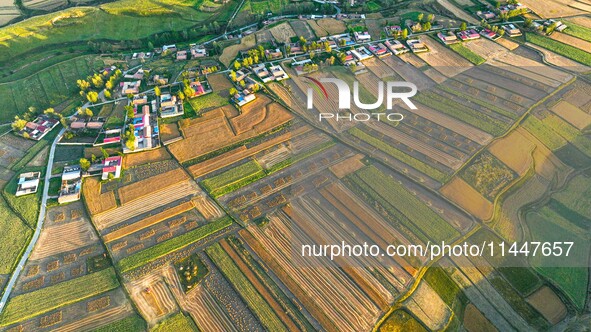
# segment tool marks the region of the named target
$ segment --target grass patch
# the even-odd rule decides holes
[[[196,254],[190,256],[175,262],[174,265],[176,271],[179,277],[179,279],[184,291],[187,292],[195,287],[209,272],[207,267],[199,258]]]
[[[38,217],[43,189],[43,179],[40,180],[38,189],[36,193],[17,197],[15,194],[16,192],[18,181],[18,176],[22,173],[33,171],[41,171],[41,175],[42,177],[44,172],[40,166],[35,168],[24,168],[20,170],[20,173],[16,173],[14,177],[6,184],[3,191],[3,195],[10,207],[19,214],[32,229],[36,226]]]
[[[536,33],[526,33],[526,39],[527,41],[540,46],[564,56],[581,63],[586,65],[591,66],[591,53],[586,52],[573,46],[565,44],[561,42],[557,41],[545,36],[542,36]]]
[[[578,25],[568,21],[565,21],[568,27],[564,30],[563,29],[563,33],[582,39],[591,42],[591,28],[586,27],[584,26]]]
[[[121,272],[126,272],[144,265],[168,254],[183,248],[204,238],[220,231],[228,227],[232,224],[232,220],[228,216],[215,221],[193,230],[184,234],[158,244],[154,246],[129,256],[125,257],[118,262],[117,265]]]
[[[447,179],[447,175],[440,171],[405,153],[386,143],[380,139],[369,134],[356,127],[354,127],[349,130],[350,134],[373,146],[391,156],[405,163],[419,171],[436,180],[443,183]]]
[[[236,190],[265,176],[266,174],[260,165],[254,160],[250,160],[250,161],[241,165],[237,166],[217,175],[202,181],[203,186],[215,197],[219,197]]]
[[[180,312],[168,318],[157,325],[150,331],[153,332],[178,332],[182,331],[185,332],[194,331],[198,331],[196,326],[192,319],[184,315],[184,314]]]
[[[222,248],[218,243],[206,249],[207,253],[216,265],[230,282],[248,306],[261,322],[264,327],[270,331],[288,331],[273,310],[235,264],[227,253]]]
[[[553,198],[565,207],[562,209],[558,208],[555,210],[559,210],[569,209],[560,214],[573,223],[577,224],[577,220],[583,222],[579,227],[584,228],[589,225],[584,222],[591,219],[591,202],[591,177],[580,175],[570,181],[566,189],[554,195]]]
[[[400,331],[406,331],[425,332],[427,331],[419,321],[418,321],[411,315],[403,309],[399,309],[391,313],[388,317],[381,325],[378,330],[379,332]]]
[[[25,248],[32,233],[32,231],[9,207],[3,197],[0,197],[0,231],[0,252],[2,253],[0,256],[0,274],[9,274],[17,264],[17,260]]]
[[[485,62],[486,61],[484,58],[477,54],[472,51],[460,43],[455,43],[457,44],[453,44],[449,45],[450,48],[457,53],[475,65],[479,65]]]
[[[461,302],[463,307],[468,303],[468,299],[459,287],[449,276],[443,268],[438,266],[433,266],[425,273],[424,278],[431,287],[451,309],[453,308],[457,298]]]
[[[142,331],[146,330],[146,324],[144,320],[136,314],[130,316],[114,322],[108,324],[92,331],[93,332],[119,332],[138,331]]]
[[[120,285],[113,269],[108,269],[103,271],[87,275],[50,286],[31,292],[16,296],[9,300],[0,318],[0,326],[7,326],[37,316],[41,315],[55,309],[87,299],[94,296],[116,288]]]
[[[217,93],[213,92],[196,98],[189,99],[188,102],[194,111],[198,112],[202,112],[206,110],[220,107],[229,104],[229,99],[221,96]]]

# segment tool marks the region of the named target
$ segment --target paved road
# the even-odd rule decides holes
[[[53,162],[56,145],[60,138],[65,133],[65,128],[63,128],[53,142],[50,151],[44,181],[43,192],[40,210],[36,228],[32,238],[26,250],[21,258],[8,283],[6,286],[5,291],[0,301],[0,312],[1,314],[14,286],[27,261],[30,254],[34,248],[42,230],[46,212],[46,205],[48,197],[48,193],[50,182],[51,174],[53,167]]]

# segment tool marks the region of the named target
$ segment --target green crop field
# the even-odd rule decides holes
[[[0,252],[2,253],[0,256],[0,274],[9,274],[15,266],[18,258],[25,248],[28,240],[32,234],[32,230],[10,209],[3,197],[0,197],[0,231]]]
[[[469,94],[458,91],[446,85],[440,85],[439,88],[440,89],[456,96],[470,101],[476,104],[491,110],[497,113],[514,120],[518,119],[518,115],[514,113],[496,106],[484,100],[479,99],[474,97]]]
[[[581,262],[588,262],[590,245],[590,238],[588,232],[575,226],[570,222],[560,216],[549,208],[545,207],[535,212],[531,212],[526,215],[526,221],[531,233],[531,241],[559,242],[570,241],[575,242],[568,256],[552,257],[536,256],[531,259],[532,266],[541,274],[552,281],[575,305],[579,310],[583,309],[587,295],[587,288],[589,273],[588,268],[584,267],[575,267],[580,266]]]
[[[114,322],[108,324],[92,331],[93,332],[119,332],[138,331],[142,331],[146,330],[146,324],[141,317],[136,314],[130,316]]]
[[[409,155],[373,136],[356,127],[354,127],[349,130],[350,134],[373,146],[391,156],[405,163],[432,178],[440,182],[445,182],[447,175],[440,171]]]
[[[563,32],[563,33],[591,42],[591,28],[575,24],[569,21],[565,21],[565,23],[568,27]]]
[[[80,301],[116,288],[119,284],[114,269],[110,268],[105,270],[87,275],[50,286],[31,292],[16,296],[9,300],[0,318],[0,326],[5,326],[31,318],[48,312],[55,309]]]
[[[502,134],[509,126],[509,125],[498,120],[487,116],[468,107],[460,104],[454,101],[428,91],[420,93],[413,97],[414,99],[423,104],[440,111],[457,119],[473,126],[493,135],[498,136]]]
[[[251,160],[248,162],[207,179],[202,182],[203,186],[215,197],[219,197],[236,190],[265,176],[266,174],[260,165],[255,160]]]
[[[123,258],[117,264],[122,273],[144,265],[168,254],[183,248],[204,238],[220,231],[232,224],[232,219],[225,217],[181,235],[160,243],[154,246]]]
[[[554,151],[558,149],[567,144],[566,140],[545,126],[543,122],[533,115],[529,115],[525,120],[523,124],[528,131],[535,136],[550,149]]]
[[[484,152],[472,161],[471,164],[464,168],[460,173],[460,177],[473,187],[485,197],[492,202],[499,192],[518,175],[515,173],[499,160],[491,154],[487,152]]]
[[[542,121],[546,126],[561,136],[566,140],[574,145],[578,149],[580,150],[588,156],[591,156],[591,140],[583,135],[579,130],[562,119],[555,115],[551,114],[546,116]]]
[[[552,196],[552,197],[569,209],[576,212],[580,215],[591,219],[591,177],[580,175],[569,182],[568,187]]]
[[[591,66],[591,53],[586,52],[573,46],[569,45],[563,43],[544,36],[542,36],[536,33],[526,33],[526,37],[527,41],[540,46],[586,65]]]
[[[415,196],[410,193],[405,187],[373,166],[368,166],[360,170],[349,176],[354,182],[357,177],[357,181],[361,180],[378,195],[384,200],[390,203],[397,210],[405,216],[414,226],[422,231],[430,240],[439,242],[445,240],[449,240],[458,236],[459,232],[455,229]]]
[[[261,322],[264,327],[270,331],[288,331],[270,306],[249,281],[235,264],[227,253],[222,248],[218,243],[206,249],[207,254],[230,282],[248,306]]]
[[[229,99],[221,96],[217,92],[213,92],[199,97],[189,99],[188,101],[191,106],[195,111],[200,112],[210,109],[215,108],[229,104]]]
[[[451,49],[472,63],[472,64],[479,65],[485,62],[486,60],[482,57],[469,49],[462,44],[458,43],[456,44],[449,45]]]
[[[0,106],[0,122],[12,121],[15,115],[22,114],[31,106],[41,109],[52,106],[56,106],[71,98],[79,98],[76,82],[79,79],[85,78],[92,73],[94,69],[101,68],[104,64],[101,60],[94,56],[82,56],[77,58],[71,59],[45,68],[30,76],[14,81],[0,84],[0,93],[3,97],[3,102]]]
[[[187,317],[182,313],[178,313],[166,319],[154,327],[150,332],[179,332],[184,331],[182,332],[198,331],[198,330],[191,318]]]

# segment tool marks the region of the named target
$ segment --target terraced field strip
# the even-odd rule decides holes
[[[95,328],[105,326],[109,324],[117,321],[127,316],[134,311],[132,309],[129,305],[127,305],[111,308],[96,314],[90,315],[84,317],[80,317],[75,321],[69,324],[60,326],[58,331],[65,332],[73,332],[85,330],[94,330]]]
[[[252,230],[258,232],[259,230],[254,230],[253,226],[248,230],[242,230],[239,232],[242,238],[247,244],[256,254],[281,280],[311,314],[327,331],[334,332],[338,331],[332,321],[323,310],[320,305],[315,302],[320,300],[307,294],[303,286],[298,283],[298,279],[289,273],[290,271],[282,266],[280,261],[275,259],[272,255],[264,246],[265,244],[259,241],[250,231]]]
[[[207,288],[200,286],[188,293],[184,293],[177,273],[172,266],[165,270],[164,275],[167,280],[171,291],[175,297],[182,309],[189,313],[198,326],[203,331],[223,331],[238,332],[232,321],[224,309],[213,297]]]
[[[526,39],[527,41],[540,46],[588,66],[591,66],[591,54],[580,49],[574,46],[566,44],[562,42],[554,40],[549,37],[539,35],[535,33],[526,33]]]
[[[0,326],[7,326],[48,312],[61,307],[87,299],[94,296],[108,291],[117,288],[119,284],[113,268],[109,268],[95,273],[90,274],[31,292],[16,296],[10,299],[0,317]]]
[[[424,155],[452,169],[456,170],[461,166],[463,161],[448,154],[434,147],[428,142],[424,142],[409,135],[403,133],[390,126],[384,124],[380,122],[381,123],[370,124],[368,125],[386,136],[398,141],[404,142],[404,144]]]
[[[241,165],[232,168],[224,172],[202,181],[202,185],[215,197],[219,197],[236,190],[265,176],[266,175],[262,167],[254,160],[250,160],[250,161]]]
[[[183,169],[179,168],[168,172],[144,179],[140,181],[122,187],[118,189],[119,198],[122,206],[134,200],[138,199],[153,191],[147,188],[153,188],[157,191],[165,190],[169,186],[175,185],[179,182],[189,179],[189,178]]]
[[[382,248],[386,248],[389,244],[399,244],[403,242],[408,244],[403,235],[398,232],[391,227],[382,219],[373,214],[368,207],[363,205],[339,184],[333,183],[319,190],[320,194],[336,207],[366,235]],[[393,258],[408,274],[401,273],[396,276],[406,278],[414,275],[418,271],[410,263],[400,256],[394,256]]]
[[[445,114],[442,113],[428,107],[423,106],[419,108],[422,111],[415,113],[415,114],[434,123],[436,123],[460,135],[481,145],[486,145],[492,140],[493,136],[483,131]]]
[[[385,142],[382,139],[369,134],[356,127],[349,129],[350,134],[359,139],[393,157],[412,167],[430,177],[440,182],[445,182],[447,175],[441,171],[432,167],[400,150]]]
[[[405,273],[396,263],[390,260],[377,261],[372,257],[357,258],[345,257],[335,257],[334,262],[354,283],[376,306],[385,311],[394,300],[393,294],[389,290],[393,286],[397,288],[393,293],[397,294],[404,286],[402,280],[396,273]],[[351,233],[351,229],[345,229],[337,224],[336,220],[325,214],[325,206],[320,206],[309,199],[304,199],[295,203],[292,210],[288,205],[282,209],[290,218],[298,224],[297,232],[304,232],[315,244],[336,243],[340,240],[350,244],[359,243],[359,240],[354,238]],[[382,280],[387,279],[387,287],[374,275],[377,270],[382,276]],[[385,269],[380,268],[380,262],[392,269],[392,273],[388,273]],[[371,273],[364,266],[371,266],[376,268]]]
[[[250,309],[257,317],[268,331],[288,331],[271,307],[269,303],[267,303],[265,299],[249,281],[232,260],[230,256],[223,250],[218,243],[206,249],[207,253],[247,304]]]
[[[85,199],[85,202],[91,215],[95,215],[117,208],[117,203],[115,197],[114,192],[110,191],[105,193],[101,193],[101,185],[98,179],[90,177],[85,179],[82,188],[82,193]]]
[[[275,219],[267,227],[264,234],[250,230],[260,244],[252,243],[266,252],[256,253],[260,257],[268,252],[272,260],[268,263],[277,266],[280,270],[274,270],[283,281],[285,276],[294,283],[287,286],[305,306],[308,311],[321,323],[323,328],[329,331],[355,330],[352,327],[371,326],[372,316],[376,315],[378,308],[373,305],[365,295],[361,294],[359,289],[337,268],[329,262],[321,267],[316,264],[313,268],[304,260],[300,259],[296,262],[294,258],[291,239],[288,239],[290,231],[278,224],[286,222]]]
[[[266,303],[270,306],[281,321],[289,331],[300,331],[300,330],[286,313],[275,297],[270,292],[267,288],[256,276],[247,264],[242,259],[236,251],[229,244],[226,239],[219,242],[221,248],[222,248],[257,291],[264,299]]]
[[[299,274],[303,273],[304,283],[311,284],[308,292],[317,292],[320,299],[329,303],[343,320],[342,325],[350,327],[346,331],[355,330],[367,330],[376,322],[380,310],[353,280],[341,269],[327,258],[321,258],[321,264],[300,256],[294,247],[294,243],[311,243],[311,239],[305,234],[293,231],[292,220],[286,214],[280,213],[270,223],[267,227],[267,236],[272,237],[277,248],[294,266],[300,270]],[[326,310],[331,307],[325,307]]]
[[[196,178],[203,176],[217,170],[263,151],[281,143],[291,140],[311,130],[311,126],[303,126],[293,131],[263,142],[247,149],[245,145],[233,150],[225,153],[198,164],[188,167],[189,171],[195,179]]]
[[[164,220],[175,216],[184,212],[192,209],[196,206],[191,202],[186,202],[181,204],[163,211],[137,222],[127,226],[125,226],[103,236],[104,243],[108,243],[121,238],[145,228],[151,226],[160,222]]]
[[[232,224],[232,220],[228,217],[225,217],[212,222],[186,233],[168,240],[129,256],[122,258],[117,264],[122,272],[126,272],[138,267],[142,266],[163,256],[181,249],[191,244],[201,240],[211,235],[219,232],[228,227]]]
[[[404,187],[396,181],[384,174],[373,166],[369,166],[355,173],[358,177],[370,187],[374,189],[382,198],[389,202],[394,203],[397,209],[406,216],[433,241],[439,242],[444,240],[448,241],[458,236],[459,232],[432,210],[428,206],[413,195]]]
[[[31,260],[36,260],[59,254],[59,253],[71,251],[80,248],[89,244],[94,243],[98,240],[88,220],[70,222],[60,225],[48,227],[44,228],[40,236],[37,244],[30,257]]]
[[[117,224],[121,222],[148,212],[159,206],[163,206],[186,197],[194,195],[198,192],[198,187],[193,181],[183,181],[176,184],[169,186],[163,190],[153,191],[146,195],[140,200],[135,200],[127,204],[95,216],[94,220],[98,228],[101,230]]]

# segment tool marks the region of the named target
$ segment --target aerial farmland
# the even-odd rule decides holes
[[[99,1],[26,0],[0,4],[0,122],[0,331],[478,331],[575,331],[589,329],[591,308],[591,6],[588,1],[440,0],[402,1],[175,0]]]

